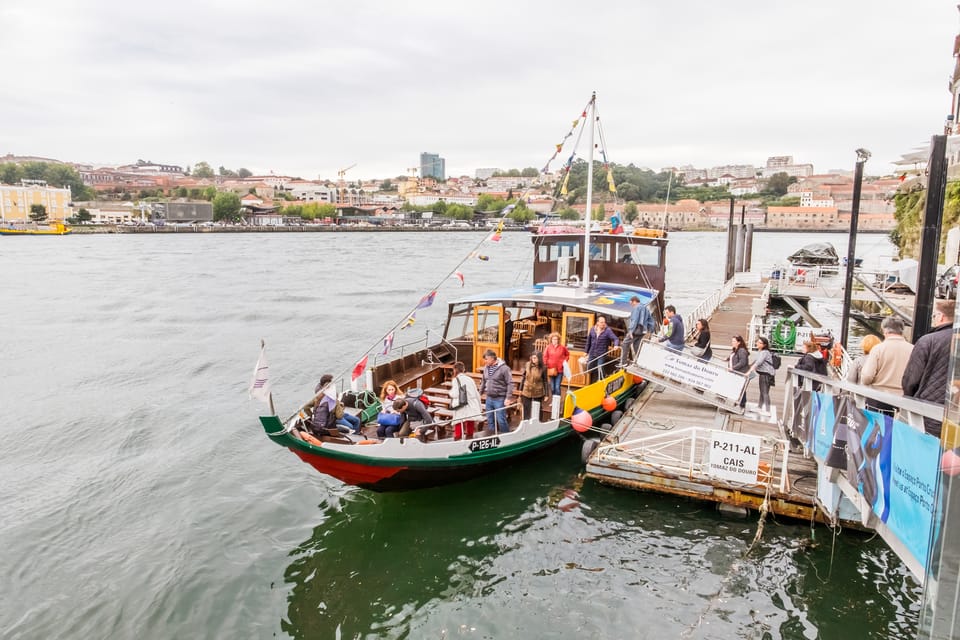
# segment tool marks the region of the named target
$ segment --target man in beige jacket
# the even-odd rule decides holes
[[[904,323],[899,317],[891,316],[883,320],[881,326],[884,336],[884,341],[872,349],[863,366],[860,382],[881,391],[900,396],[902,393],[901,380],[914,347],[902,337]],[[866,408],[890,414],[894,413],[895,408],[887,403],[867,398]]]

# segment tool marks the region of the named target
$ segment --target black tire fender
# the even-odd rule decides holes
[[[586,465],[590,457],[600,444],[599,440],[595,438],[591,438],[589,439],[585,439],[582,445],[581,454],[581,462]]]

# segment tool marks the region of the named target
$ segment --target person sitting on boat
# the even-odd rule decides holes
[[[405,437],[416,431],[416,437],[423,440],[433,432],[433,428],[423,428],[434,423],[433,417],[429,413],[426,407],[420,399],[408,396],[404,396],[394,401],[393,407],[396,412],[402,414],[404,418],[397,434],[401,437]]]
[[[586,346],[587,356],[587,368],[591,373],[591,383],[606,377],[607,354],[611,346],[619,346],[619,340],[613,331],[608,327],[604,316],[598,316],[595,325],[588,334]]]
[[[330,374],[324,374],[315,389],[318,394],[322,392],[326,403],[330,406],[329,411],[334,414],[336,427],[341,431],[346,432],[361,433],[361,426],[359,418],[346,412],[338,401],[335,387],[332,383],[334,377]],[[336,413],[340,413],[338,418]]]
[[[394,413],[393,405],[395,400],[403,396],[399,388],[399,386],[394,380],[390,379],[385,382],[382,386],[380,396],[381,407],[380,412],[391,413]]]
[[[335,416],[336,401],[335,396],[328,396],[324,384],[318,384],[316,388],[317,394],[312,403],[312,411],[304,424],[307,430],[313,435],[317,437],[326,436],[330,435],[330,429],[337,429],[337,420]]]
[[[694,343],[691,347],[691,353],[699,358],[700,361],[706,362],[712,359],[711,334],[708,319],[697,319],[696,326],[693,335]]]
[[[672,305],[667,305],[664,309],[664,314],[667,321],[663,334],[660,339],[660,342],[667,342],[666,346],[670,349],[677,351],[682,351],[684,347],[685,337],[685,332],[682,319],[676,312],[676,308]]]
[[[531,412],[532,402],[537,399],[545,402],[548,398],[547,368],[544,364],[542,356],[539,352],[535,352],[530,355],[528,362],[525,364],[521,380],[520,393],[524,419],[530,419],[535,417]]]
[[[482,410],[480,393],[474,380],[465,374],[466,367],[463,362],[458,361],[453,364],[454,376],[449,393],[451,399],[453,411],[452,421],[454,426],[454,440],[461,440],[464,436],[468,439],[472,439],[474,435],[476,422],[482,418]],[[461,398],[461,389],[465,390],[466,403],[454,407],[454,403],[458,403]]]
[[[548,382],[553,395],[560,395],[564,363],[568,361],[569,357],[569,351],[565,345],[561,344],[561,337],[558,332],[554,332],[549,335],[548,345],[545,348],[543,355],[544,364],[547,368]]]
[[[480,394],[487,394],[484,409],[488,416],[493,413],[493,431],[505,433],[510,431],[505,407],[509,404],[512,399],[514,389],[511,368],[491,349],[487,349],[483,355],[484,364],[482,381],[480,389]]]
[[[630,298],[631,314],[627,323],[627,331],[624,337],[621,353],[620,366],[625,367],[635,357],[637,347],[647,333],[653,333],[655,326],[654,320],[646,306],[641,304],[639,297],[634,295]]]

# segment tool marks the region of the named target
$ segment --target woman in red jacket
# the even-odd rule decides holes
[[[560,395],[560,389],[563,372],[563,365],[569,358],[569,352],[566,346],[560,343],[561,338],[559,333],[554,332],[549,335],[549,342],[543,353],[543,362],[547,369],[549,387],[553,395]]]

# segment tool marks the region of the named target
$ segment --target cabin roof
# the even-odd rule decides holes
[[[476,305],[480,304],[509,306],[517,302],[540,304],[561,305],[578,308],[591,312],[619,318],[629,317],[632,309],[629,303],[631,297],[636,295],[645,306],[657,297],[655,290],[625,285],[598,282],[588,289],[555,283],[542,283],[526,287],[485,292],[450,301],[451,305],[465,304]]]

